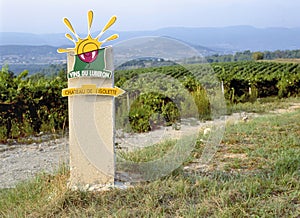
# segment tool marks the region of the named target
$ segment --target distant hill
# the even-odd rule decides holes
[[[6,63],[11,64],[48,64],[65,63],[66,55],[57,53],[57,48],[52,46],[44,45],[44,46],[22,45],[4,45],[0,46],[0,64]]]
[[[230,54],[247,50],[254,51],[296,50],[300,48],[300,28],[257,28],[249,26],[231,26],[233,27],[213,28],[200,28],[174,27],[166,28],[150,31],[108,31],[104,34],[103,39],[109,35],[116,33],[120,34],[120,38],[108,43],[112,44],[121,42],[135,38],[139,38],[137,45],[134,42],[131,47],[132,40],[128,41],[128,44],[124,51],[122,46],[115,46],[116,53],[121,55],[117,60],[128,60],[127,53],[128,46],[136,50],[131,49],[130,54],[135,54],[139,57],[146,54],[147,57],[158,57],[158,48],[162,52],[159,57],[175,59],[179,59],[187,56],[185,48],[180,48],[171,44],[169,46],[166,40],[155,40],[150,43],[146,40],[144,42],[142,37],[149,36],[162,36],[166,39],[175,39],[191,46],[203,56]],[[11,70],[17,73],[21,72],[27,68],[31,73],[40,72],[44,69],[48,69],[49,64],[60,65],[66,63],[66,55],[56,53],[58,47],[66,48],[75,46],[70,41],[65,38],[64,33],[59,34],[41,34],[2,32],[0,35],[0,67],[7,64]],[[143,43],[144,50],[139,50],[140,43]],[[86,34],[79,34],[81,36],[85,38]],[[98,35],[96,33],[91,35]]]
[[[34,73],[39,72],[49,71],[49,65],[62,65],[66,63],[66,55],[57,53],[57,48],[52,46],[46,45],[41,46],[27,45],[2,45],[0,48],[0,69],[7,64],[10,70],[16,73],[19,73],[25,70],[29,70],[30,74]],[[57,68],[53,66],[52,68]]]
[[[232,52],[248,50],[255,51],[263,51],[267,50],[271,51],[278,50],[292,50],[300,48],[300,28],[284,28],[280,27],[268,28],[257,28],[250,26],[232,26],[230,27],[215,27],[200,28],[178,27],[172,27],[149,31],[108,31],[106,35],[113,33],[119,33],[120,37],[121,38],[115,41],[118,42],[132,38],[146,36],[162,36],[169,37],[180,40],[188,44],[195,46],[202,46],[218,53],[232,53]],[[64,33],[58,34],[40,34],[22,33],[2,32],[0,35],[0,45],[48,45],[57,47],[63,45],[72,45],[64,36]],[[86,34],[79,34],[85,38]]]

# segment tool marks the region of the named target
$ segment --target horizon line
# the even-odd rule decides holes
[[[218,26],[198,26],[200,27],[194,26],[171,26],[161,27],[156,29],[132,30],[108,30],[111,32],[149,32],[158,31],[164,29],[182,28],[189,29],[220,29],[224,28],[241,27],[248,27],[256,29],[300,29],[300,26],[296,27],[275,26],[261,27],[260,27],[252,25],[248,25],[244,24],[246,25],[238,25]],[[30,34],[39,35],[58,34],[66,34],[63,32],[54,32],[42,33],[34,32],[14,31],[1,31],[0,29],[0,33],[17,33]],[[84,35],[84,33],[79,33],[80,35]],[[93,33],[97,32],[99,31],[93,31]]]

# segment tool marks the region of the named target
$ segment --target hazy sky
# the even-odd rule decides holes
[[[111,30],[153,30],[164,27],[176,26],[195,27],[219,27],[237,25],[251,25],[257,27],[300,27],[300,1],[296,0],[106,0],[108,1],[100,0],[0,0],[0,32],[7,32],[53,33],[63,33],[68,31],[62,21],[63,16],[69,18],[77,33],[86,33],[87,25],[87,11],[91,8],[94,12],[94,22],[92,27],[92,31],[97,31],[101,29],[112,15],[117,15],[118,20]]]

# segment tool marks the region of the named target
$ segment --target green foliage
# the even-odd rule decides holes
[[[285,51],[278,50],[271,52],[272,51],[256,52],[252,52],[248,50],[241,52],[237,52],[234,54],[230,54],[220,55],[216,54],[211,56],[206,57],[206,58],[209,63],[218,62],[218,63],[223,62],[236,62],[245,61],[260,60],[264,59],[264,60],[285,59],[299,59],[300,57],[300,50],[283,50]],[[193,59],[190,59],[186,61],[190,62],[188,63],[194,63]]]
[[[165,123],[156,123],[160,120],[166,123],[167,126],[171,125],[180,119],[179,109],[177,107],[172,101],[171,99],[159,93],[153,93],[148,93],[142,94],[131,104],[131,109],[129,113],[129,119],[132,129],[136,132],[145,132],[150,130],[160,125]],[[157,117],[152,117],[152,123],[150,119],[155,113]],[[161,115],[162,119],[159,119]]]
[[[287,151],[283,151],[279,158],[275,163],[274,170],[274,174],[279,176],[280,175],[290,174],[297,173],[300,175],[300,171],[299,173],[300,167],[300,153],[298,152],[295,153],[293,149],[289,150],[288,148]]]
[[[258,60],[262,60],[264,57],[264,53],[260,52],[255,52],[252,54],[253,60],[257,61]]]
[[[131,161],[136,163],[141,162],[147,162],[156,160],[160,158],[162,158],[175,146],[176,142],[176,140],[166,140],[166,141],[150,146],[148,146],[142,149],[139,149],[129,152],[122,151],[122,150],[118,152],[118,156],[127,161]]]
[[[197,115],[198,118],[206,120],[211,118],[212,112],[214,92],[220,88],[220,81],[223,81],[225,98],[231,103],[252,102],[265,97],[276,97],[281,98],[298,96],[300,92],[300,65],[295,63],[257,62],[214,63],[209,65],[202,64],[165,66],[117,71],[115,73],[116,86],[123,88],[127,91],[125,95],[116,99],[117,111],[117,126],[123,129],[138,132],[144,132],[161,125],[171,125],[185,118]],[[0,124],[1,128],[0,137],[4,139],[21,136],[42,131],[54,131],[65,128],[67,124],[67,98],[61,97],[61,90],[67,86],[65,71],[61,70],[57,73],[50,76],[39,74],[28,76],[28,71],[23,72],[16,76],[7,69],[3,68],[0,75]]]
[[[147,132],[154,128],[164,125],[168,126],[173,124],[179,122],[181,118],[188,117],[192,117],[196,116],[202,119],[209,119],[210,115],[210,106],[206,91],[197,79],[185,68],[180,66],[152,68],[146,69],[118,71],[117,70],[116,75],[117,80],[116,84],[128,91],[125,97],[117,99],[117,116],[122,122],[117,124],[117,128],[127,129],[137,132]],[[121,106],[128,104],[127,108]],[[125,120],[127,115],[130,120]],[[130,129],[126,124],[130,123]],[[130,103],[130,109],[128,112],[129,106]]]
[[[145,132],[151,129],[149,119],[155,113],[159,113],[161,117],[165,118],[168,124],[175,121],[179,118],[188,117],[197,114],[200,119],[210,119],[211,114],[212,100],[209,96],[210,92],[219,89],[220,85],[217,80],[223,81],[225,98],[232,104],[249,102],[254,103],[257,99],[269,97],[277,97],[281,98],[300,95],[300,68],[299,64],[289,63],[263,62],[250,62],[220,63],[214,63],[210,65],[201,64],[197,64],[182,66],[168,66],[153,68],[118,71],[116,73],[116,85],[122,87],[128,87],[125,81],[130,81],[129,89],[142,90],[131,94],[131,99],[133,95],[137,96],[131,105],[129,115],[131,129],[137,132]],[[140,75],[147,75],[148,71],[160,75],[169,76],[177,80],[171,80],[165,84],[161,76],[153,80],[145,78]],[[167,95],[171,99],[179,99],[179,103],[173,105],[165,100]],[[166,90],[155,93],[152,91],[155,86],[162,87],[166,87]],[[127,108],[123,108],[122,117],[126,118]],[[183,92],[178,84],[178,80],[187,92]],[[171,106],[175,110],[169,120],[167,117],[172,113]],[[182,101],[187,96],[191,97],[189,101]],[[142,77],[143,81],[132,79]],[[129,122],[125,118],[123,123]],[[146,84],[147,88],[142,86]]]
[[[28,71],[25,71],[16,76],[11,72],[6,69],[2,69],[0,76],[0,125],[5,127],[6,131],[0,138],[5,139],[23,136],[29,133],[39,133],[42,129],[42,124],[47,122],[47,127],[46,131],[54,131],[63,128],[67,122],[67,99],[63,99],[61,96],[61,90],[66,87],[65,71],[61,71],[56,75],[49,77],[42,74],[36,74],[28,77]]]
[[[197,83],[206,88],[212,86],[218,86],[215,84],[217,78],[224,83],[224,92],[225,98],[233,103],[244,102],[253,102],[258,98],[262,98],[271,96],[284,97],[297,96],[300,92],[300,65],[296,63],[257,62],[251,61],[243,61],[245,62],[223,63],[211,63],[212,70],[205,65],[199,64],[188,65],[184,67],[180,66],[170,66],[154,68],[120,71],[116,72],[116,86],[122,86],[126,80],[141,74],[152,71],[167,75],[180,80],[185,87],[190,92],[192,92]]]
[[[257,98],[262,98],[272,96],[282,97],[297,96],[300,92],[299,88],[300,80],[300,65],[295,63],[259,62],[237,62],[233,63],[225,63],[211,64],[218,78],[224,82],[225,96],[227,99],[234,103],[241,102],[253,101]]]

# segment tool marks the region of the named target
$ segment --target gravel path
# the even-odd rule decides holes
[[[0,188],[11,188],[21,181],[33,178],[37,174],[42,172],[51,173],[56,171],[63,162],[68,164],[69,158],[68,137],[53,139],[53,135],[42,135],[38,137],[31,137],[27,140],[36,141],[43,141],[39,143],[24,144],[22,145],[15,142],[11,142],[12,145],[8,145],[0,144]],[[242,121],[245,115],[251,119],[260,115],[254,114],[243,114],[237,113],[227,117],[227,121],[236,122]],[[280,109],[272,112],[276,114],[289,112],[300,108],[300,103],[291,104],[290,108],[284,110]],[[138,139],[129,138],[125,141],[135,140],[134,141],[138,140],[140,142],[146,139],[145,134],[139,134]],[[161,134],[159,131],[155,134]]]
[[[51,173],[55,172],[62,163],[68,163],[69,159],[68,139],[67,137],[55,139],[49,139],[54,137],[50,135],[42,135],[38,137],[31,137],[27,140],[42,141],[41,143],[25,144],[21,145],[16,142],[9,142],[14,145],[0,145],[0,188],[8,188],[15,187],[15,185],[21,181],[33,178],[37,174],[42,172]],[[119,149],[123,149],[126,151],[130,151],[136,148],[144,147],[150,144],[152,145],[164,138],[173,138],[180,137],[184,132],[199,131],[199,128],[211,125],[211,121],[204,123],[200,123],[196,126],[187,125],[181,125],[181,130],[177,131],[168,126],[164,129],[159,129],[148,133],[134,134],[129,134],[125,136],[118,137],[118,133],[116,140]],[[235,120],[241,120],[241,114],[236,113],[227,118]]]
[[[49,173],[53,172],[59,168],[60,164],[68,162],[68,138],[60,138],[39,143],[34,143],[27,145],[20,145],[12,143],[16,145],[0,145],[0,188],[10,188],[15,186],[18,182],[32,178],[38,173],[45,172]]]

